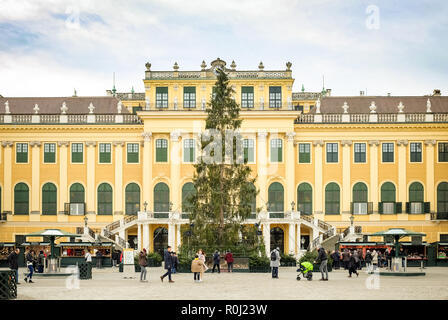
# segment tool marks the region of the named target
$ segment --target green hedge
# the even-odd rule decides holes
[[[281,254],[280,266],[285,267],[295,267],[297,264],[296,258],[292,255],[291,254],[287,255]]]

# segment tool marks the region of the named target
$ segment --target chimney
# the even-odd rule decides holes
[[[439,89],[434,89],[433,92],[433,96],[441,96],[441,90]]]
[[[360,91],[360,96],[364,96],[364,91]]]

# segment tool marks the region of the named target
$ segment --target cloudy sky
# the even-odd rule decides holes
[[[448,1],[444,0],[231,0],[220,1],[206,0],[84,0],[72,1],[50,0],[0,0],[0,94],[4,96],[68,96],[76,89],[79,95],[104,95],[106,89],[112,88],[112,73],[116,72],[116,88],[127,93],[133,85],[137,92],[143,92],[144,63],[148,61],[152,62],[152,70],[171,70],[175,60],[182,70],[199,70],[202,59],[208,63],[218,57],[230,63],[234,59],[239,70],[256,70],[259,62],[263,61],[266,70],[283,70],[287,61],[291,61],[296,92],[304,85],[307,91],[322,90],[322,76],[325,76],[325,87],[333,89],[333,95],[358,95],[361,89],[369,95],[427,95],[435,88],[441,89],[444,95],[448,93]]]

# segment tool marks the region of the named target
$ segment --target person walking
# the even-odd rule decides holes
[[[36,272],[41,273],[43,273],[44,267],[44,263],[45,259],[44,252],[41,250],[38,256],[38,271]]]
[[[147,253],[145,248],[143,248],[143,249],[139,254],[139,264],[141,269],[140,282],[148,282],[146,279],[147,272],[146,268],[148,263],[147,258]]]
[[[9,254],[8,259],[9,268],[13,271],[15,272],[15,274],[16,284],[20,284],[18,280],[18,259],[20,251],[19,247],[18,249],[17,247],[14,251]]]
[[[172,251],[171,246],[168,246],[166,250],[164,252],[164,269],[168,270],[167,271],[165,274],[160,277],[160,278],[163,283],[163,279],[168,275],[169,283],[174,283],[174,282],[171,277],[172,269],[173,262],[172,264],[172,262],[171,249]]]
[[[25,258],[26,260],[26,264],[29,271],[29,272],[24,279],[25,282],[33,283],[32,278],[34,270],[34,263],[35,261],[34,250],[29,250],[31,251],[28,251]]]
[[[225,256],[225,262],[226,260],[228,272],[232,272],[233,270],[233,264],[234,260],[233,255],[230,250],[227,250],[227,252]]]
[[[341,269],[340,268],[340,254],[338,250],[336,250],[331,254],[331,258],[333,259],[333,268],[337,270]]]
[[[86,250],[85,257],[85,261],[87,264],[90,270],[92,270],[92,256],[89,250]]]
[[[369,249],[368,251],[367,249],[365,259],[367,271],[371,271],[372,267],[372,255]]]
[[[343,266],[345,270],[348,270],[349,261],[350,259],[350,254],[347,248],[346,248],[342,254],[342,258]]]
[[[356,250],[353,250],[352,255],[354,259],[355,266],[353,267],[357,270],[359,270],[360,259],[358,250],[354,249]]]
[[[356,250],[353,250],[355,251],[351,254],[349,262],[349,276],[347,277],[352,277],[352,273],[355,273],[357,276],[358,277],[359,275],[357,271],[358,264],[357,260],[357,258],[359,262],[358,255],[358,254]]]
[[[202,260],[204,267],[203,266],[200,276],[200,280],[198,281],[202,282],[203,280],[203,276],[204,272],[208,270],[208,268],[205,263],[206,259],[206,257],[205,252],[201,249],[199,249],[197,254],[198,254],[199,261],[200,260]]]
[[[280,265],[280,250],[278,246],[277,248],[271,251],[270,255],[271,257],[270,266],[272,269],[272,278],[276,278],[277,279],[279,278],[278,273],[278,269]]]
[[[373,270],[376,270],[378,266],[378,254],[376,250],[374,249],[372,253],[372,260]]]
[[[202,270],[203,270],[205,266],[202,260],[200,260],[198,254],[196,254],[194,260],[192,261],[191,268],[191,272],[195,273],[194,274],[194,281],[196,282],[200,282],[200,274]]]
[[[101,269],[102,267],[102,258],[103,256],[101,251],[99,249],[96,254],[97,266],[98,269]]]
[[[212,273],[214,273],[215,269],[216,266],[219,274],[220,272],[220,254],[218,250],[216,250],[213,256],[213,266]]]
[[[328,281],[328,268],[327,264],[328,262],[328,258],[324,248],[321,246],[319,246],[318,252],[318,256],[315,262],[315,263],[319,261],[320,261],[320,265],[319,269],[321,273],[322,277],[320,280],[321,281]],[[326,276],[324,278],[324,271]]]
[[[172,252],[172,258],[173,262],[172,273],[175,274],[176,274],[178,265],[178,259],[177,254],[176,252]]]

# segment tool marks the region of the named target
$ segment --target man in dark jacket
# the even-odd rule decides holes
[[[167,271],[165,274],[160,277],[162,282],[165,277],[168,276],[169,280],[169,284],[175,282],[171,279],[171,275],[173,264],[171,252],[171,248],[169,245],[166,250],[164,252],[164,267]]]
[[[346,248],[342,254],[342,258],[343,264],[345,270],[348,270],[348,267],[350,259],[350,254]]]
[[[328,281],[328,268],[327,264],[328,262],[328,258],[324,248],[321,245],[318,250],[318,256],[316,261],[314,262],[320,261],[320,267],[319,269],[321,273],[322,277],[320,280],[323,281]],[[326,275],[326,277],[324,277],[324,271]]]
[[[220,272],[220,254],[218,250],[216,250],[213,256],[213,266],[212,273],[214,273],[215,269],[216,266],[219,274]]]
[[[333,260],[333,265],[335,269],[339,269],[340,267],[340,254],[338,250],[336,250],[336,252],[335,250],[331,256]]]
[[[18,259],[20,251],[19,247],[18,249],[17,247],[8,257],[9,268],[14,271],[15,271],[16,284],[20,284],[18,281]]]

